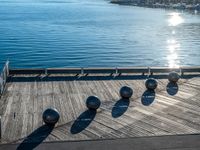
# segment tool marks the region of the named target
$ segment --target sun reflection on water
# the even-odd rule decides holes
[[[178,59],[178,54],[177,52],[180,48],[180,43],[174,39],[170,39],[168,40],[167,41],[167,48],[169,52],[169,55],[167,57],[168,62],[168,66],[171,68],[177,68],[179,67],[179,63],[180,63]]]
[[[176,26],[184,22],[184,20],[180,14],[181,13],[172,12],[174,13],[170,13],[169,16],[168,22],[169,24],[167,25],[172,26]]]

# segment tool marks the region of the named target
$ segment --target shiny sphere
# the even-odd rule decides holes
[[[88,109],[92,109],[95,110],[99,108],[101,104],[101,103],[100,99],[96,96],[89,96],[86,101],[86,105]]]
[[[123,86],[120,90],[120,96],[125,99],[129,99],[133,94],[133,90],[129,87],[127,86]]]
[[[176,72],[170,72],[168,76],[168,80],[171,82],[172,82],[176,83],[179,79],[180,77],[178,73]]]
[[[157,80],[153,79],[154,78],[150,78],[146,80],[145,85],[148,90],[155,90],[157,88],[158,84]]]
[[[54,126],[58,121],[60,117],[59,112],[54,108],[50,108],[46,109],[43,113],[43,117],[42,115],[43,118],[43,120],[47,126],[48,125]]]

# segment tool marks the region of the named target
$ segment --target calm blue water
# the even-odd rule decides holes
[[[0,65],[2,66],[5,60],[9,58],[12,67],[94,67],[137,66],[166,66],[173,67],[183,65],[188,65],[195,66],[200,65],[200,15],[186,12],[175,12],[171,10],[154,9],[134,7],[114,5],[105,0],[1,0],[0,5]]]

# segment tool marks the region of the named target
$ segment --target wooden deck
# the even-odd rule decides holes
[[[120,76],[113,76],[109,74],[87,75],[82,76],[76,75],[65,75],[59,74],[46,76],[37,74],[29,75],[18,74],[10,76],[7,82],[5,90],[0,101],[0,109],[2,134],[1,143],[23,143],[35,141],[43,142],[46,141],[75,141],[86,140],[103,139],[124,138],[150,136],[172,135],[185,134],[200,134],[200,74],[190,75],[183,75],[177,86],[169,84],[166,75],[153,75],[159,80],[159,85],[155,93],[149,93],[145,88],[144,83],[147,76],[143,76],[135,74],[124,74]],[[58,123],[54,129],[50,129],[43,125],[42,118],[42,112],[49,107],[55,107],[60,113],[61,117]],[[101,107],[96,113],[87,110],[85,103],[86,98],[91,95],[96,95],[100,98],[102,103]],[[130,101],[125,102],[119,99],[119,88],[125,85],[132,87],[134,93]]]

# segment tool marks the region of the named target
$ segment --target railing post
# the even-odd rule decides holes
[[[149,66],[148,69],[148,79],[151,74],[151,70]]]
[[[5,85],[6,81],[6,73],[5,68],[4,66],[3,73],[3,87]]]
[[[118,68],[116,66],[115,70],[115,74],[118,74]]]
[[[3,82],[2,75],[1,73],[0,80],[0,96],[3,92]]]
[[[84,75],[84,68],[81,68],[81,75]]]
[[[180,67],[180,75],[183,76],[184,74],[183,70],[182,72],[182,67]]]
[[[46,77],[48,74],[48,70],[49,69],[45,68],[45,73]]]
[[[2,131],[1,124],[2,120],[0,115],[0,142],[2,138]]]
[[[1,73],[0,78],[0,95],[2,95],[7,81],[7,77],[9,76],[9,61],[6,61],[6,62]]]
[[[180,66],[179,71],[179,72],[182,77],[182,70]]]
[[[9,75],[9,61],[7,60],[6,64],[5,68],[6,66],[6,79]]]

